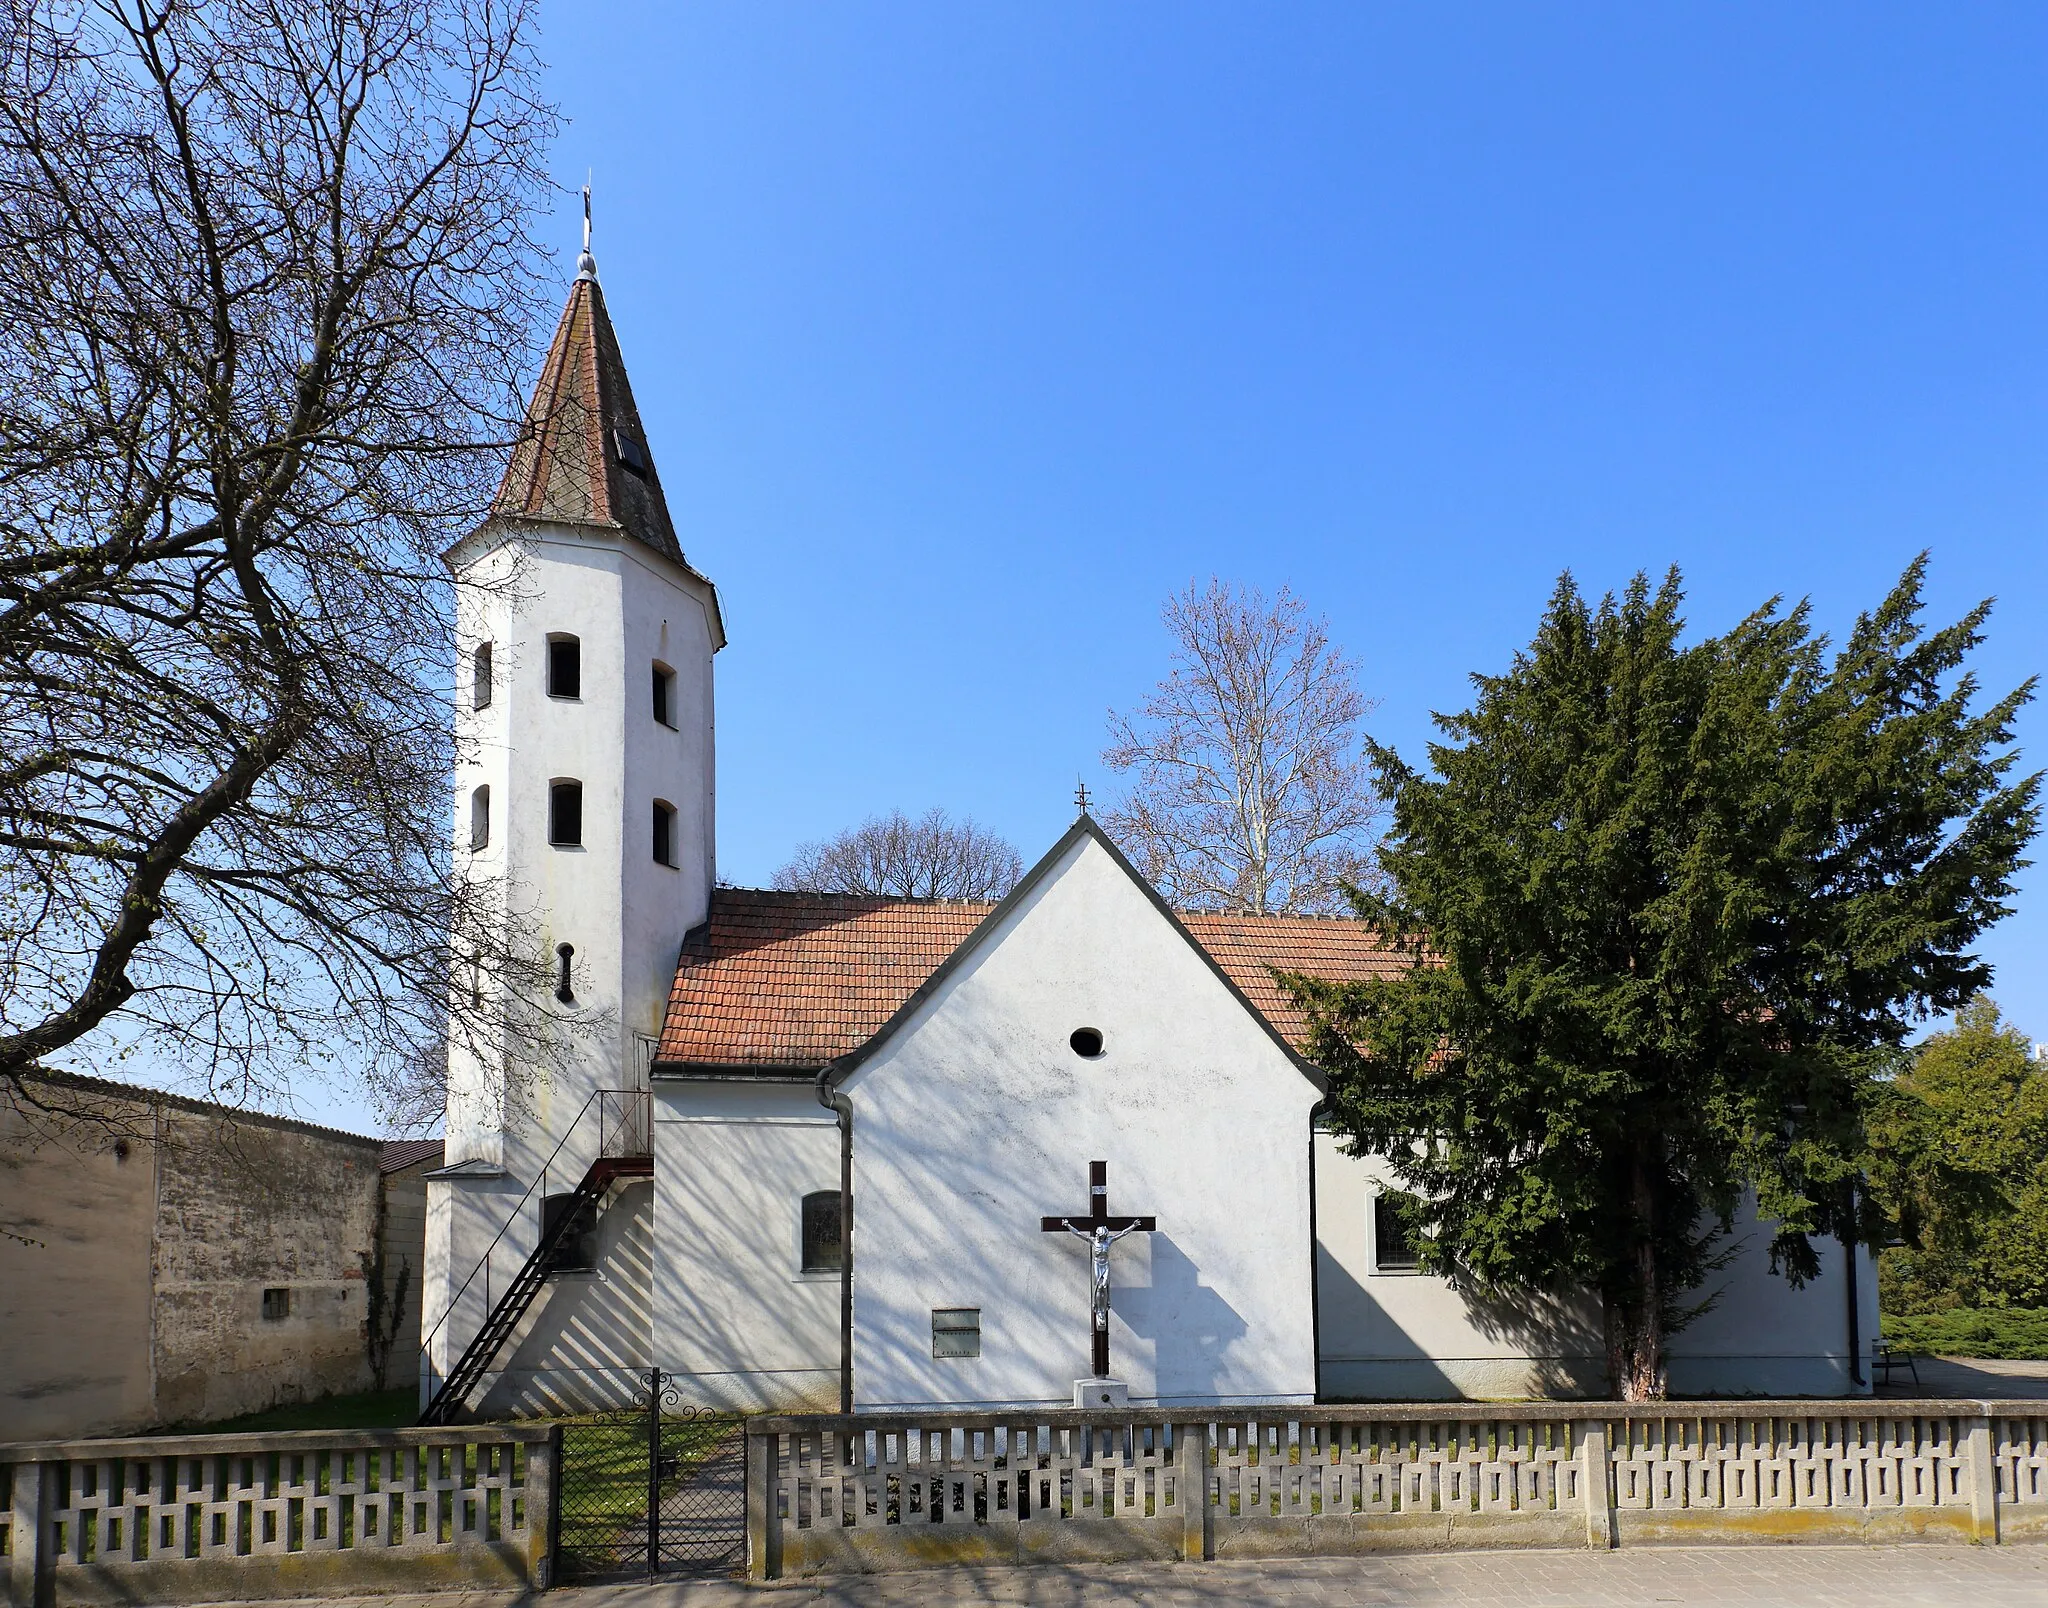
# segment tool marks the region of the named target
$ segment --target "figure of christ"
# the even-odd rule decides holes
[[[1091,1345],[1093,1373],[1098,1378],[1109,1377],[1110,1246],[1132,1232],[1156,1232],[1157,1224],[1153,1216],[1114,1216],[1108,1211],[1106,1161],[1090,1162],[1090,1213],[1087,1217],[1045,1216],[1040,1219],[1043,1232],[1068,1232],[1088,1242],[1091,1250]]]
[[[1099,1333],[1106,1333],[1109,1323],[1110,1293],[1110,1274],[1109,1249],[1112,1244],[1129,1234],[1141,1231],[1136,1224],[1115,1230],[1099,1226],[1078,1226],[1070,1219],[1065,1222],[1068,1231],[1090,1242],[1092,1253],[1092,1280],[1091,1297],[1092,1329]]]

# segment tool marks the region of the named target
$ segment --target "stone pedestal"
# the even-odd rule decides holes
[[[1128,1383],[1115,1378],[1099,1377],[1075,1380],[1074,1385],[1074,1407],[1079,1408],[1122,1408],[1129,1406]]]

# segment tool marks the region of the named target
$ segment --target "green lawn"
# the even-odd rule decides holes
[[[418,1421],[418,1387],[409,1386],[395,1390],[325,1397],[314,1401],[280,1406],[226,1420],[173,1426],[178,1433],[223,1433],[331,1429],[376,1429],[411,1426]]]

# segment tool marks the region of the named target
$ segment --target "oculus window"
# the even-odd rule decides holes
[[[548,694],[553,697],[567,699],[580,699],[580,640],[573,635],[553,634],[547,640]]]
[[[979,1308],[952,1308],[932,1310],[933,1357],[938,1358],[978,1358],[981,1354],[981,1316]]]
[[[581,846],[582,788],[580,781],[563,779],[550,783],[549,830],[549,843],[560,846]]]
[[[473,659],[473,707],[480,710],[490,706],[492,699],[493,687],[492,646],[488,641],[475,648]]]
[[[555,1232],[558,1225],[566,1223],[549,1263],[549,1273],[595,1272],[597,1261],[597,1215],[595,1204],[570,1192],[545,1196],[542,1200],[542,1235],[544,1240]]]
[[[801,1271],[805,1273],[838,1273],[842,1266],[842,1235],[841,1196],[837,1190],[810,1192],[801,1201]]]
[[[1424,1238],[1422,1201],[1414,1194],[1384,1188],[1374,1196],[1372,1219],[1373,1247],[1373,1266],[1379,1272],[1412,1272],[1419,1269],[1421,1246]]]

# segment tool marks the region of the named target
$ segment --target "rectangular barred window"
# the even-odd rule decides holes
[[[288,1288],[274,1287],[263,1289],[261,1311],[264,1320],[282,1320],[290,1314],[290,1292]]]
[[[981,1353],[980,1308],[957,1308],[953,1309],[932,1309],[933,1353],[934,1358],[978,1358]]]
[[[1373,1199],[1374,1268],[1381,1272],[1411,1272],[1419,1269],[1421,1244],[1424,1236],[1421,1201],[1413,1194],[1383,1188]]]

